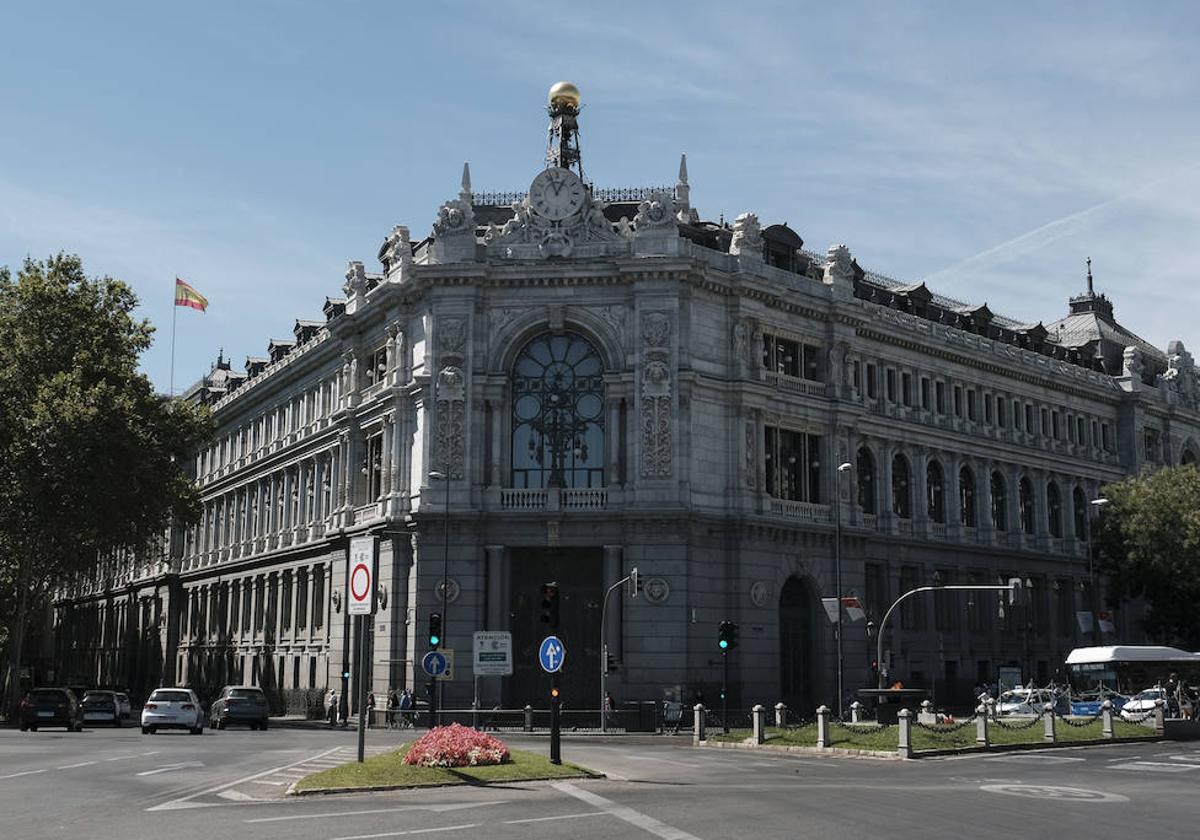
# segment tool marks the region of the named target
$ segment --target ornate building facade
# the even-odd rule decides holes
[[[1071,648],[1098,639],[1136,640],[1134,609],[1110,610],[1094,587],[1087,537],[1101,487],[1150,465],[1194,461],[1200,452],[1200,379],[1181,341],[1161,352],[1118,325],[1111,301],[1088,286],[1053,323],[1025,324],[862,269],[842,244],[814,254],[795,231],[742,213],[732,225],[704,221],[692,205],[685,160],[673,188],[601,191],[584,180],[576,130],[577,96],[556,87],[548,161],[525,194],[475,194],[465,167],[460,192],[438,210],[431,235],[414,241],[405,226],[394,226],[379,251],[380,271],[350,262],[341,297],[326,299],[321,320],[302,320],[238,372],[224,358],[185,396],[212,405],[218,435],[194,460],[205,511],[199,525],[173,531],[153,563],[110,563],[64,592],[56,614],[59,666],[69,679],[127,684],[254,682],[276,691],[337,686],[358,645],[369,645],[372,689],[423,686],[424,627],[446,597],[445,645],[458,651],[457,678],[446,686],[447,705],[544,705],[547,685],[536,664],[540,586],[553,579],[562,587],[566,702],[576,708],[598,705],[603,593],[636,566],[645,589],[610,612],[605,641],[618,667],[608,686],[619,699],[716,697],[721,674],[716,625],[727,618],[740,624],[740,643],[729,659],[734,702],[784,701],[802,708],[833,700],[835,667],[835,557],[841,545],[843,592],[863,605],[844,614],[846,686],[873,683],[874,642],[866,632],[899,594],[921,584],[1027,580],[1029,599],[999,612],[997,595],[944,594],[906,604],[885,637],[890,675],[954,701],[1007,665],[1044,684]],[[346,594],[348,540],[363,533],[379,537],[379,609],[363,639],[353,638]],[[471,681],[471,633],[483,629],[514,633],[514,676]]]

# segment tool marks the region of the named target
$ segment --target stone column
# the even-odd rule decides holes
[[[509,560],[503,545],[488,545],[484,547],[486,562],[487,605],[486,626],[487,630],[509,630]]]
[[[927,533],[929,524],[932,520],[928,510],[928,478],[927,471],[931,453],[923,447],[915,447],[911,449],[912,493],[912,513],[914,532],[919,533]]]
[[[384,416],[382,425],[381,444],[381,495],[385,498],[390,498],[392,494],[394,414],[390,412]]]
[[[606,485],[612,487],[618,486],[620,475],[620,466],[621,448],[623,444],[620,425],[620,398],[610,396],[606,401],[606,418],[608,451],[606,453]]]

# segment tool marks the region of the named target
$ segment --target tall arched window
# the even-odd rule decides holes
[[[874,458],[869,448],[863,446],[858,451],[856,469],[858,488],[858,502],[864,513],[873,514],[877,513],[876,490],[876,470]]]
[[[960,470],[959,478],[960,500],[960,521],[963,526],[973,528],[978,526],[975,500],[975,475],[969,467],[964,466]]]
[[[991,516],[993,529],[999,532],[1007,531],[1006,484],[1003,477],[999,471],[993,471],[990,479],[991,493]]]
[[[897,454],[893,459],[892,472],[892,512],[903,519],[911,519],[911,473],[908,460],[902,455]]]
[[[1076,486],[1073,491],[1072,497],[1075,540],[1086,541],[1089,537],[1087,520],[1088,512],[1088,504],[1083,491],[1080,487]]]
[[[529,342],[521,352],[514,365],[512,379],[512,479],[514,488],[561,487],[604,487],[604,390],[602,361],[592,344],[575,333],[542,335]]]
[[[1027,477],[1022,477],[1019,482],[1019,511],[1021,530],[1026,534],[1034,534],[1034,505],[1032,484]]]
[[[1062,502],[1060,492],[1056,483],[1050,481],[1047,485],[1047,505],[1048,525],[1050,533],[1053,537],[1062,537]]]
[[[936,523],[945,523],[944,484],[944,476],[942,468],[939,462],[935,460],[930,460],[927,466],[927,509],[929,518]]]

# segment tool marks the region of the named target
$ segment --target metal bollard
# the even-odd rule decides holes
[[[862,722],[862,714],[863,706],[859,701],[855,701],[850,704],[851,722],[856,724]]]
[[[826,706],[822,705],[816,710],[817,716],[817,742],[816,746],[819,748],[825,748],[831,745],[829,734],[829,719],[830,709]]]
[[[1114,730],[1111,700],[1105,699],[1101,705],[1102,727],[1102,737],[1108,739],[1114,738]]]
[[[752,724],[753,736],[755,744],[763,744],[765,740],[766,710],[764,706],[760,704],[756,704],[752,709]]]
[[[1153,718],[1154,728],[1156,735],[1163,736],[1165,729],[1165,715],[1164,711],[1165,703],[1161,698],[1155,702],[1155,708]]]
[[[785,704],[779,701],[774,707],[775,713],[775,726],[778,728],[783,728],[786,724],[786,714],[787,708]]]
[[[976,743],[986,748],[990,746],[988,707],[984,701],[975,709],[977,717],[976,722],[977,730]]]
[[[911,720],[912,714],[910,710],[906,709],[901,709],[898,714],[899,733],[898,738],[898,753],[901,758],[912,758],[911,730]]]
[[[533,732],[533,709],[531,705],[526,705],[524,708],[524,731],[529,732]]]
[[[1044,730],[1044,740],[1050,743],[1056,743],[1057,739],[1056,734],[1056,717],[1053,703],[1046,703],[1043,708],[1045,729]]]
[[[696,745],[706,740],[705,723],[705,707],[701,704],[695,704],[694,711],[693,744]]]

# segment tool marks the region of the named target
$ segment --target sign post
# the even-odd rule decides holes
[[[551,719],[550,762],[556,765],[561,764],[561,706],[557,678],[565,659],[565,647],[557,636],[550,635],[543,640],[539,648],[539,664],[551,677]]]
[[[369,535],[350,539],[348,571],[348,614],[355,617],[355,634],[357,638],[358,650],[355,659],[357,674],[358,737],[357,762],[364,762],[365,746],[367,683],[370,678],[371,667],[367,651],[370,620],[376,610],[376,595],[375,574],[377,554],[377,539]]]

